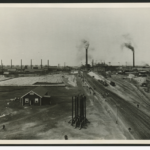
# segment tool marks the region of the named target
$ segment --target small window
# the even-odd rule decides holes
[[[35,103],[38,103],[39,102],[38,98],[35,98]]]
[[[29,103],[29,99],[27,98],[25,98],[25,103]]]

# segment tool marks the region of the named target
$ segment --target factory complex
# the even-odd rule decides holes
[[[14,66],[11,58],[10,65],[4,65],[1,59],[0,76],[0,120],[3,125],[3,132],[0,132],[1,139],[72,139],[70,140],[79,139],[136,139],[149,139],[150,131],[150,124],[147,120],[150,116],[149,110],[150,102],[150,69],[149,65],[141,66],[136,66],[135,55],[135,48],[129,43],[123,43],[125,47],[131,50],[133,57],[133,63],[131,66],[127,65],[123,66],[119,65],[113,66],[110,61],[109,64],[104,63],[94,63],[94,58],[91,64],[89,64],[89,42],[84,40],[83,42],[85,53],[84,51],[85,64],[80,66],[65,66],[60,66],[60,63],[56,66],[49,66],[49,59],[46,66],[42,64],[42,58],[40,65],[32,65],[32,58],[29,65],[23,65],[21,60],[20,65]]]

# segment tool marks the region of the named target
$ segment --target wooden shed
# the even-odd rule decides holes
[[[22,106],[27,105],[36,105],[38,106],[43,105],[47,105],[51,104],[50,96],[47,90],[43,87],[37,87],[32,90],[24,94],[21,98]]]

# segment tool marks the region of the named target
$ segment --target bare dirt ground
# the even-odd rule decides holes
[[[7,80],[3,81],[0,82],[0,86],[19,86],[28,85],[32,85],[37,82],[41,82],[56,83],[62,83],[62,81],[61,74],[57,74],[53,75],[45,75],[41,76],[27,77],[20,77]]]
[[[67,87],[46,87],[51,94],[52,101],[52,105],[46,106],[21,106],[20,101],[10,101],[11,97],[16,95],[18,96],[25,91],[28,91],[31,87],[27,88],[23,88],[19,90],[18,88],[10,88],[9,90],[1,87],[0,92],[0,139],[27,139],[25,140],[32,139],[37,139],[41,140],[44,139],[48,140],[51,139],[64,140],[64,135],[67,135],[70,140],[75,140],[79,139],[84,140],[89,139],[93,140],[106,139],[133,139],[122,126],[121,124],[116,124],[116,116],[105,102],[101,96],[97,97],[93,96],[87,88],[82,86],[81,81],[78,77],[73,79],[71,76],[72,82],[76,82],[72,85],[67,79],[65,83],[69,82]],[[90,122],[87,127],[80,130],[78,128],[76,129],[68,123],[71,118],[71,96],[80,93],[85,93],[87,97],[87,118]],[[6,129],[2,129],[3,125],[5,125]],[[9,103],[9,105],[6,104]]]

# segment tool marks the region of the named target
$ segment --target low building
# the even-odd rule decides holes
[[[27,73],[28,72],[29,73],[40,72],[44,72],[46,70],[42,69],[27,69],[23,70]]]
[[[10,72],[16,72],[18,70],[15,68],[11,68],[7,70]]]
[[[27,105],[35,105],[39,106],[42,105],[51,104],[50,96],[47,90],[43,87],[37,87],[32,90],[24,94],[21,98],[22,106]]]
[[[35,70],[33,69],[25,69],[24,72],[35,72]]]

